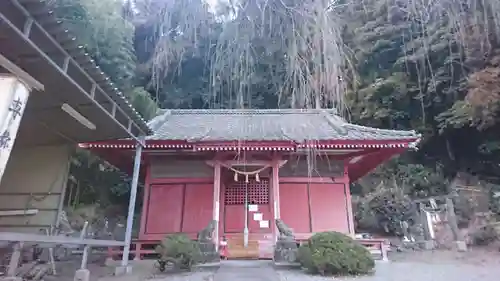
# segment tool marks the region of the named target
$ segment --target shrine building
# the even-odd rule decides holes
[[[413,131],[402,131],[379,129],[350,124],[335,114],[333,110],[289,110],[165,110],[148,124],[154,133],[146,139],[141,161],[141,177],[144,182],[143,203],[138,241],[159,241],[168,234],[183,233],[195,238],[197,233],[214,220],[217,226],[214,235],[216,242],[224,236],[228,240],[230,257],[246,257],[267,258],[272,256],[273,247],[278,235],[275,220],[279,218],[292,229],[297,239],[305,239],[317,232],[332,230],[341,232],[354,236],[354,221],[349,184],[366,174],[385,161],[418,144],[420,136]],[[131,140],[115,140],[102,142],[84,143],[80,146],[91,150],[119,168],[127,169],[134,160],[135,143]]]

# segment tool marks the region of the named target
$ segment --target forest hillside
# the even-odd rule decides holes
[[[128,96],[141,114],[150,120],[160,108],[336,108],[340,115],[354,123],[381,128],[415,130],[424,135],[418,151],[409,152],[381,167],[377,171],[353,184],[351,189],[359,196],[356,205],[358,223],[363,227],[378,228],[381,221],[398,222],[411,199],[452,193],[458,178],[461,185],[472,185],[491,200],[487,209],[498,213],[498,204],[494,195],[500,182],[500,45],[500,1],[492,0],[222,0],[211,6],[201,0],[45,0],[53,6],[57,16],[75,33],[100,66]],[[70,199],[72,206],[93,202],[121,206],[127,202],[127,178],[99,159],[78,151],[72,173],[80,189],[77,199]],[[464,199],[457,212],[467,219],[475,203]]]

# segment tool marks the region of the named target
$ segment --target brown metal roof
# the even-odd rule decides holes
[[[134,108],[123,94],[96,64],[89,54],[85,50],[84,46],[80,44],[78,37],[65,27],[64,23],[56,18],[49,1],[45,0],[10,0],[14,3],[18,3],[28,11],[33,17],[60,45],[80,66],[103,90],[112,99],[116,102],[119,106],[135,123],[139,125],[144,132],[151,132],[146,122]]]

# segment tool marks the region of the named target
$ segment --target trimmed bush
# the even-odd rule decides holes
[[[309,243],[303,243],[299,246],[297,254],[297,259],[300,264],[302,268],[304,268],[308,269],[313,267],[312,261],[312,257],[311,248],[309,247]]]
[[[174,269],[187,270],[191,270],[192,266],[198,263],[201,255],[198,243],[192,240],[184,234],[172,234],[163,239],[160,244],[156,247],[156,251],[160,256],[158,262],[160,271],[165,271],[167,265],[172,265]]]
[[[314,235],[304,244],[299,247],[298,256],[300,264],[312,274],[331,275],[354,275],[367,274],[373,271],[375,264],[370,252],[364,247],[348,236],[337,232],[322,232]]]

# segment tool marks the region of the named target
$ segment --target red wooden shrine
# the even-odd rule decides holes
[[[148,124],[156,134],[147,138],[142,161],[142,173],[145,186],[138,241],[158,241],[168,234],[181,232],[193,237],[212,220],[216,220],[218,226],[214,234],[215,243],[223,236],[227,238],[230,257],[252,257],[269,258],[278,235],[274,220],[280,218],[292,229],[298,239],[306,239],[316,232],[332,230],[354,235],[354,224],[349,183],[361,177],[383,162],[417,144],[419,137],[415,132],[377,129],[350,124],[329,110],[166,110]],[[80,144],[86,148],[91,149],[119,168],[131,166],[134,146],[128,139]],[[246,229],[249,233],[245,242]]]

